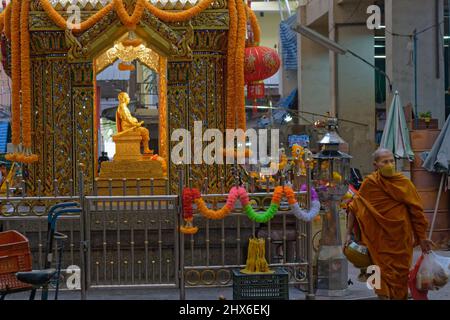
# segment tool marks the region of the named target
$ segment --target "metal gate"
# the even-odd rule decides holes
[[[85,248],[86,256],[86,289],[93,287],[122,286],[141,286],[174,287],[178,286],[177,270],[179,269],[179,263],[178,202],[178,195],[141,195],[139,196],[85,196],[84,207],[86,230]]]

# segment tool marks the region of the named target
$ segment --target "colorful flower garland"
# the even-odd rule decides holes
[[[292,188],[285,186],[284,191],[292,212],[298,219],[308,222],[315,218],[319,214],[321,205],[319,200],[318,195],[315,189],[311,187],[311,206],[310,210],[305,210],[300,208],[299,204],[296,199],[295,194]],[[302,185],[300,191],[306,191],[306,185]]]
[[[256,212],[251,205],[248,193],[244,187],[232,187],[227,198],[226,203],[220,210],[213,210],[208,208],[205,202],[202,198],[199,190],[194,188],[184,188],[182,192],[183,210],[183,218],[186,224],[179,228],[181,232],[187,234],[195,234],[199,229],[193,226],[193,203],[195,203],[201,215],[212,220],[219,220],[224,218],[229,215],[234,208],[237,200],[239,199],[245,212],[249,219],[258,223],[266,223],[272,219],[278,211],[283,194],[286,196],[292,213],[299,219],[306,221],[310,221],[320,212],[320,204],[316,191],[312,188],[311,192],[312,198],[311,210],[307,210],[301,209],[296,199],[295,193],[291,187],[287,186],[277,186],[274,191],[269,208],[264,212]],[[307,190],[304,184],[302,191]]]
[[[274,191],[270,206],[264,213],[259,213],[255,212],[249,202],[245,206],[243,203],[243,208],[249,219],[258,223],[266,223],[271,220],[278,211],[283,193],[284,191],[282,186],[277,186]],[[246,194],[247,199],[248,201],[248,194]]]
[[[185,234],[193,234],[197,233],[198,229],[198,227],[194,227],[192,223],[193,221],[193,212],[192,203],[194,199],[194,194],[199,191],[195,189],[184,188],[182,192],[182,202],[183,214],[183,218],[186,223],[185,226],[180,226],[180,231]]]

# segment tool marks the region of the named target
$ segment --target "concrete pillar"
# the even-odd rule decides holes
[[[415,30],[420,31],[432,27],[417,36],[417,99],[418,113],[431,111],[433,118],[439,119],[439,124],[441,128],[445,120],[444,59],[442,45],[444,32],[442,23],[439,28],[435,26],[443,20],[443,0],[385,0],[386,42],[386,72],[392,79],[394,90],[398,90],[403,104],[406,105],[410,103],[414,106],[415,102],[414,69],[412,37],[394,36],[390,33],[412,35]],[[387,100],[388,108],[391,100]]]
[[[299,111],[304,111],[319,114],[325,114],[330,111],[330,101],[329,50],[326,48],[302,36],[298,35],[298,65]],[[327,34],[328,27],[325,16],[318,23],[314,25],[314,30]],[[300,124],[310,124],[321,117],[305,114],[300,115],[309,121],[300,119]],[[299,23],[305,23],[306,19],[306,7],[299,7],[298,15]]]
[[[354,122],[339,121],[339,133],[344,140],[349,144],[349,152],[353,157],[351,161],[351,165],[360,169],[363,174],[367,174],[373,170],[372,165],[372,154],[375,150],[375,108],[375,73],[374,69],[353,57],[349,55],[337,57],[338,72],[337,75],[337,89],[338,93],[337,102],[337,112],[338,118],[349,120]],[[373,37],[370,35],[366,26],[356,25],[339,27],[337,32],[339,41],[341,45],[357,53],[370,62],[374,63],[374,56]]]
[[[360,169],[363,174],[368,174],[373,170],[372,163],[372,154],[375,150],[375,124],[376,120],[375,85],[375,70],[371,67],[351,55],[337,55],[337,68],[336,111],[338,119],[349,120],[354,122],[339,121],[339,134],[348,144],[349,152],[353,157],[351,161],[352,166]],[[367,8],[374,1],[364,1],[357,6],[357,2],[338,4],[334,0],[334,19],[335,27],[330,29],[334,30],[337,43],[354,52],[374,65],[374,31],[367,28],[366,21],[368,17],[366,12]],[[348,17],[353,12],[352,18]]]

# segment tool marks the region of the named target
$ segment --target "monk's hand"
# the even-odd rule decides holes
[[[344,246],[344,248],[349,245],[352,240],[352,235],[348,233],[347,232],[346,240]]]
[[[428,253],[436,246],[433,241],[432,241],[428,239],[424,239],[420,241],[420,246],[422,250],[423,253]]]

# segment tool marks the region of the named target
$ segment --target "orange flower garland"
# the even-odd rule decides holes
[[[130,29],[133,29],[140,20],[143,14],[145,7],[145,0],[137,0],[132,16],[130,16],[125,8],[125,7],[122,0],[113,0],[113,2],[114,8],[119,18],[123,25]]]
[[[24,148],[32,148],[31,131],[31,79],[30,70],[31,66],[30,59],[30,36],[28,28],[28,24],[30,5],[30,0],[22,0],[21,13],[21,29],[20,33],[21,41],[21,80],[22,102],[22,140]]]
[[[94,25],[113,9],[113,5],[111,2],[86,20],[80,24],[80,29],[73,29],[73,33],[80,33],[85,31],[90,28]],[[40,4],[44,10],[53,22],[59,27],[63,29],[67,29],[67,20],[59,14],[48,0],[40,0]]]
[[[134,65],[130,64],[127,64],[122,62],[118,64],[118,70],[123,71],[134,71],[135,69]]]
[[[78,29],[73,29],[74,33],[81,33],[87,30],[93,26],[103,18],[107,14],[113,9],[113,5],[114,4],[110,3],[108,5],[104,7],[100,10],[87,19],[87,20],[80,23],[80,28]]]
[[[237,29],[237,17],[236,0],[228,0],[229,20],[228,42],[227,57],[227,85],[226,124],[226,128],[231,129],[235,129],[235,89],[234,85],[235,81],[235,57],[236,51]]]
[[[208,208],[205,202],[202,198],[198,198],[194,200],[194,202],[197,206],[198,210],[202,213],[201,214],[209,219],[215,220],[219,220],[225,218],[231,211],[231,209],[226,205],[224,205],[221,209],[217,210],[213,210]]]
[[[147,9],[152,14],[163,21],[168,22],[181,22],[189,20],[202,12],[209,7],[214,0],[201,0],[198,4],[191,8],[180,12],[167,12],[156,7],[152,3],[145,1],[145,5]]]
[[[12,142],[14,146],[14,153],[18,152],[18,148],[20,144],[20,91],[21,69],[20,36],[20,17],[21,5],[20,1],[12,1],[11,24],[11,62],[12,94],[12,106],[11,110],[12,124]]]
[[[236,112],[238,119],[237,127],[241,129],[246,130],[246,123],[245,100],[245,95],[244,88],[245,84],[244,75],[245,38],[246,34],[246,14],[245,5],[242,0],[236,0],[238,16],[238,26],[237,45],[235,61],[236,61],[235,78],[235,91],[236,101],[235,99]]]
[[[256,16],[249,6],[246,6],[246,11],[249,18],[251,27],[253,32],[253,37],[254,37],[253,41],[254,41],[253,45],[259,45],[261,36],[261,30]]]
[[[9,3],[6,7],[0,14],[0,32],[4,32],[5,35],[8,40],[10,40],[11,34],[11,28],[10,30],[11,24],[11,3]]]
[[[3,15],[2,18],[4,27],[4,31],[6,38],[10,40],[11,38],[11,3],[9,3],[3,12],[2,11]]]
[[[129,46],[137,47],[138,46],[142,44],[142,40],[138,39],[125,39],[122,41],[122,45],[126,47]]]

